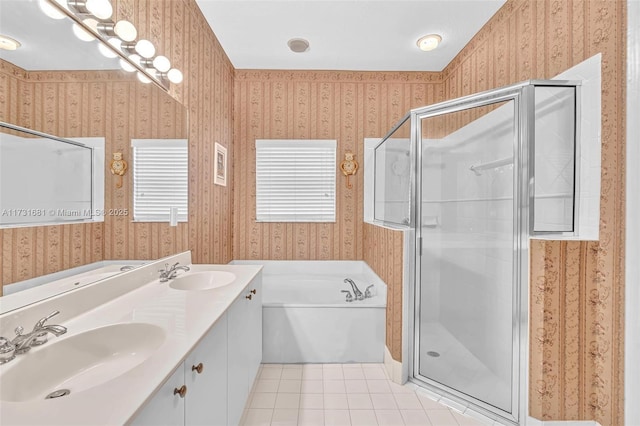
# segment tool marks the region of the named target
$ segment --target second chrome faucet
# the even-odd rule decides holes
[[[164,269],[159,270],[160,274],[159,278],[160,282],[166,282],[170,280],[176,278],[178,270],[188,271],[191,269],[187,266],[178,266],[180,262],[178,262],[171,266],[167,262]]]

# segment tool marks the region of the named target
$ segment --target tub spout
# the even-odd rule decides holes
[[[356,285],[354,281],[352,279],[346,278],[344,280],[345,283],[349,283],[351,286],[356,300],[361,300],[365,299],[363,294]]]

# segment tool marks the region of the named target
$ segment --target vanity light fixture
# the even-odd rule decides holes
[[[21,43],[14,39],[10,37],[2,35],[0,35],[0,49],[12,51],[18,49],[21,45]]]
[[[150,79],[145,75],[139,71],[137,73],[137,77],[139,81],[145,84],[151,83],[151,79]]]
[[[177,84],[181,83],[183,80],[183,75],[181,71],[175,68],[168,70],[167,77],[171,83]]]
[[[95,40],[95,37],[88,31],[87,30],[76,23],[75,22],[72,26],[72,28],[73,32],[77,38],[83,41],[88,42]]]
[[[43,13],[49,17],[53,19],[59,20],[65,18],[65,15],[60,12],[55,7],[51,6],[47,0],[39,0],[38,2],[39,6]]]
[[[103,22],[99,23],[97,28],[98,32],[105,36],[113,38],[117,38],[125,42],[132,42],[136,39],[137,35],[137,31],[134,25],[128,21],[124,20],[121,20],[115,23],[111,22]]]
[[[432,34],[421,37],[416,43],[419,49],[423,51],[430,51],[436,49],[442,40],[441,36],[437,34]]]
[[[113,8],[109,0],[68,0],[67,3],[72,11],[82,15],[87,14],[92,15],[101,20],[110,19],[113,13]]]
[[[120,65],[126,72],[133,72],[137,71],[138,79],[146,84],[153,81],[165,89],[169,88],[169,83],[180,84],[184,78],[181,71],[171,67],[171,62],[166,56],[156,55],[156,49],[151,41],[143,39],[137,40],[137,30],[131,22],[124,20],[112,21],[113,7],[110,0],[39,0],[43,11],[50,9],[58,13],[46,14],[53,17],[60,15],[67,16],[74,22],[73,29],[76,36],[84,41],[92,41],[96,39],[102,42],[99,47],[100,52],[105,56],[111,58],[120,57]]]
[[[149,59],[153,58],[156,52],[154,45],[148,40],[143,39],[138,41],[135,45],[135,52],[144,58]]]
[[[154,58],[152,64],[159,72],[164,73],[168,72],[171,68],[171,64],[168,58],[164,57],[166,56],[159,55]]]

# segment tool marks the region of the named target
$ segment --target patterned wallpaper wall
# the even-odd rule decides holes
[[[234,259],[324,259],[365,260],[388,285],[387,324],[386,343],[395,359],[401,359],[402,329],[402,233],[363,224],[363,174],[361,168],[353,181],[353,189],[347,189],[345,179],[337,169],[337,219],[335,224],[255,223],[255,139],[338,139],[338,161],[342,160],[346,150],[354,151],[356,160],[363,166],[363,138],[384,136],[397,121],[412,108],[442,101],[442,82],[438,73],[292,71],[271,71],[237,70],[235,92],[235,157],[237,161],[234,177]]]
[[[542,419],[594,419],[604,426],[623,424],[624,229],[625,72],[626,18],[626,2],[621,0],[514,0],[507,3],[444,70],[445,98],[453,98],[533,78],[550,78],[597,53],[602,52],[602,180],[600,242],[533,241],[531,245],[530,407],[532,416]]]

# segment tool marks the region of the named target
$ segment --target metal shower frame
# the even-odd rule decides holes
[[[528,80],[516,84],[471,95],[411,110],[387,134],[375,148],[380,147],[401,126],[409,119],[411,126],[411,138],[410,155],[413,160],[410,181],[410,225],[378,220],[373,221],[386,227],[415,230],[415,239],[411,253],[406,253],[404,258],[413,260],[412,276],[405,278],[405,288],[408,292],[408,306],[413,308],[413,316],[409,311],[409,320],[404,335],[408,341],[403,347],[408,347],[408,362],[409,380],[493,419],[514,424],[526,424],[528,412],[529,368],[529,240],[532,236],[546,234],[565,235],[574,233],[559,232],[550,233],[534,231],[535,101],[535,86],[562,86],[575,88],[575,176],[579,176],[579,154],[580,82],[565,80]],[[422,194],[422,119],[508,101],[514,101],[514,126],[515,132],[513,144],[514,159],[513,176],[514,188],[513,221],[513,289],[512,316],[513,322],[512,409],[510,413],[449,388],[444,389],[441,385],[419,374],[418,367],[420,339],[419,333],[420,315],[420,287],[422,236],[422,208],[418,194]],[[574,179],[574,232],[577,231],[578,179]]]

